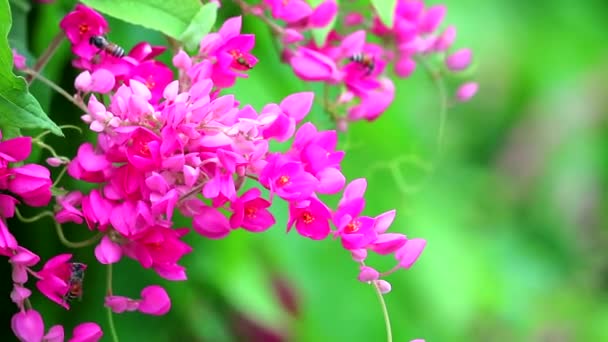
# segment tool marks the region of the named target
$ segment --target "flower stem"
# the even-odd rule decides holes
[[[64,89],[60,87],[52,81],[43,76],[36,71],[32,69],[25,69],[21,71],[29,75],[35,75],[41,81],[50,87],[69,101],[82,110],[86,113],[88,113],[88,108],[81,102],[77,101],[68,93]]]
[[[47,216],[53,219],[53,222],[55,226],[58,237],[62,244],[70,248],[81,248],[89,246],[97,242],[104,234],[100,232],[88,239],[83,241],[75,242],[70,241],[64,236],[63,230],[61,226],[54,218],[54,214],[49,211],[45,211],[33,217],[27,218],[22,216],[19,210],[16,208],[15,213],[19,220],[26,223],[30,223],[35,222],[44,217]]]
[[[47,48],[40,57],[35,64],[32,69],[34,73],[29,74],[26,80],[29,86],[36,78],[40,76],[40,72],[44,67],[50,59],[65,37],[64,33],[60,30],[55,36]]]
[[[109,327],[113,342],[117,342],[119,341],[118,337],[114,323],[112,309],[109,307],[107,307],[107,315]],[[107,265],[107,295],[110,296],[112,295],[112,265],[111,263]]]
[[[383,313],[383,315],[385,323],[385,327],[387,334],[387,342],[392,342],[392,332],[389,314],[388,313],[387,307],[382,294],[378,286],[375,282],[372,282],[373,285],[376,291]]]
[[[425,70],[431,79],[437,91],[439,98],[440,102],[439,113],[439,125],[437,139],[437,145],[438,155],[442,148],[445,126],[447,119],[448,100],[445,82],[442,76],[440,71],[434,71],[424,58],[416,58],[416,60]]]

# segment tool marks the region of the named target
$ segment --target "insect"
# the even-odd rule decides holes
[[[67,292],[63,298],[65,302],[70,302],[77,298],[81,300],[83,292],[83,286],[84,272],[86,268],[86,264],[75,262],[70,263],[70,277],[68,283],[69,288]]]
[[[241,56],[236,59],[236,63],[237,63],[242,66],[248,69],[252,69],[253,67],[253,65],[247,61],[244,57]]]
[[[366,75],[368,75],[372,73],[375,67],[375,64],[374,57],[371,55],[363,53],[357,53],[348,58],[351,61],[357,63],[362,66],[366,68]]]
[[[94,46],[117,58],[121,58],[125,56],[125,50],[118,45],[107,40],[104,36],[97,35],[95,36],[90,36],[89,43]]]

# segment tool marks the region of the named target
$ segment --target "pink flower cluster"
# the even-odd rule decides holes
[[[326,0],[313,9],[303,0],[282,1],[265,0],[254,7],[240,2],[243,9],[268,21],[264,13],[269,12],[271,17],[285,22],[285,26],[271,26],[284,44],[282,53],[284,61],[290,65],[298,77],[306,81],[321,82],[339,89],[335,99],[324,98],[326,108],[340,129],[345,129],[348,121],[373,120],[385,112],[395,97],[395,87],[387,72],[387,66],[391,64],[396,75],[403,78],[409,77],[416,67],[416,58],[425,58],[430,54],[448,55],[456,36],[456,27],[449,26],[439,33],[437,31],[446,13],[446,6],[438,5],[427,8],[422,0],[398,0],[393,27],[386,27],[375,12],[370,10],[371,17],[357,12],[344,12],[340,17],[342,21],[338,22],[321,45],[314,41],[309,31],[325,27],[333,20],[337,19],[339,12],[344,6],[338,7],[335,0]],[[472,55],[470,49],[461,49],[446,56],[445,62],[448,69],[455,72],[465,70],[471,63]],[[477,92],[476,82],[466,82],[456,92],[456,101],[467,101]],[[381,45],[371,41],[382,41]],[[369,33],[375,37],[370,40]]]
[[[52,341],[64,341],[64,331],[61,325],[52,326],[45,335],[42,317],[31,305],[28,299],[32,293],[26,286],[30,274],[38,279],[36,286],[45,295],[54,301],[67,308],[67,304],[63,299],[69,290],[70,267],[68,261],[72,256],[68,254],[59,255],[50,259],[40,271],[36,272],[31,268],[39,263],[40,257],[33,252],[20,245],[10,231],[6,220],[15,215],[16,205],[21,203],[29,206],[38,207],[45,206],[51,201],[51,185],[50,172],[45,167],[35,164],[27,164],[12,168],[10,164],[24,161],[31,154],[32,142],[31,137],[20,137],[0,142],[0,255],[8,258],[13,270],[12,274],[13,290],[10,295],[12,300],[17,306],[19,310],[13,317],[11,323],[12,330],[21,341],[31,342]],[[83,323],[74,329],[73,336],[69,341],[90,342],[99,340],[102,335],[100,327],[94,323]]]

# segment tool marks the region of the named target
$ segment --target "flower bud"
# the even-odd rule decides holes
[[[478,84],[475,82],[469,82],[462,84],[457,90],[456,95],[456,99],[461,102],[465,102],[469,100],[477,93],[478,89]]]
[[[471,63],[472,57],[472,53],[470,49],[461,49],[448,56],[445,61],[448,68],[453,71],[460,71],[466,69]]]

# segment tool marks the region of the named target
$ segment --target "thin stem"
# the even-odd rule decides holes
[[[36,144],[42,148],[47,149],[53,157],[58,157],[58,156],[55,150],[50,146],[46,144],[41,141],[37,140],[39,141],[35,141]]]
[[[52,186],[52,187],[56,187],[59,182],[60,182],[62,178],[65,174],[67,170],[67,167],[64,166],[57,177],[56,177],[55,181]]]
[[[261,19],[264,23],[268,25],[275,35],[282,36],[284,32],[283,28],[275,23],[265,16],[263,15],[256,15],[256,13],[252,10],[252,6],[246,3],[242,0],[234,0],[234,1],[242,10],[245,14],[251,14]]]
[[[29,76],[26,79],[27,83],[30,84],[37,78],[35,77],[40,77],[40,73],[57,49],[60,45],[64,37],[65,37],[63,32],[59,31],[55,36],[47,48],[40,57],[35,64],[32,70],[35,72],[27,75]]]
[[[47,216],[53,219],[53,222],[55,226],[58,237],[62,244],[70,248],[81,248],[89,246],[95,244],[104,234],[100,232],[88,239],[83,241],[75,242],[68,240],[65,236],[62,227],[54,218],[54,214],[49,211],[45,211],[40,214],[30,218],[23,217],[18,209],[16,209],[15,213],[18,219],[23,222],[30,223],[35,222],[44,217]]]
[[[416,60],[425,70],[431,79],[438,93],[439,98],[440,102],[439,115],[439,124],[437,140],[437,145],[438,155],[441,150],[443,145],[443,141],[445,126],[447,119],[448,98],[445,83],[440,71],[434,71],[424,58],[416,58]]]
[[[63,130],[64,129],[68,129],[68,128],[77,130],[80,134],[82,134],[82,130],[80,127],[72,125],[62,125],[58,127]],[[45,136],[51,133],[50,131],[45,131],[43,132],[34,138],[34,140],[40,140]]]
[[[388,313],[387,307],[382,294],[376,282],[373,282],[373,285],[376,291],[377,296],[381,306],[385,323],[385,327],[387,334],[387,342],[392,342],[392,332],[389,314]]]
[[[88,113],[88,108],[81,102],[76,101],[71,95],[52,81],[43,76],[34,70],[30,69],[24,69],[23,72],[29,75],[35,75],[41,81],[50,87],[58,93],[63,96],[69,101],[82,110],[86,113]]]
[[[114,342],[118,342],[119,341],[115,326],[114,324],[113,315],[112,309],[109,307],[107,307],[107,316],[111,335]],[[106,282],[107,288],[107,295],[110,296],[113,294],[112,287],[112,265],[111,263],[107,265],[107,284]]]

